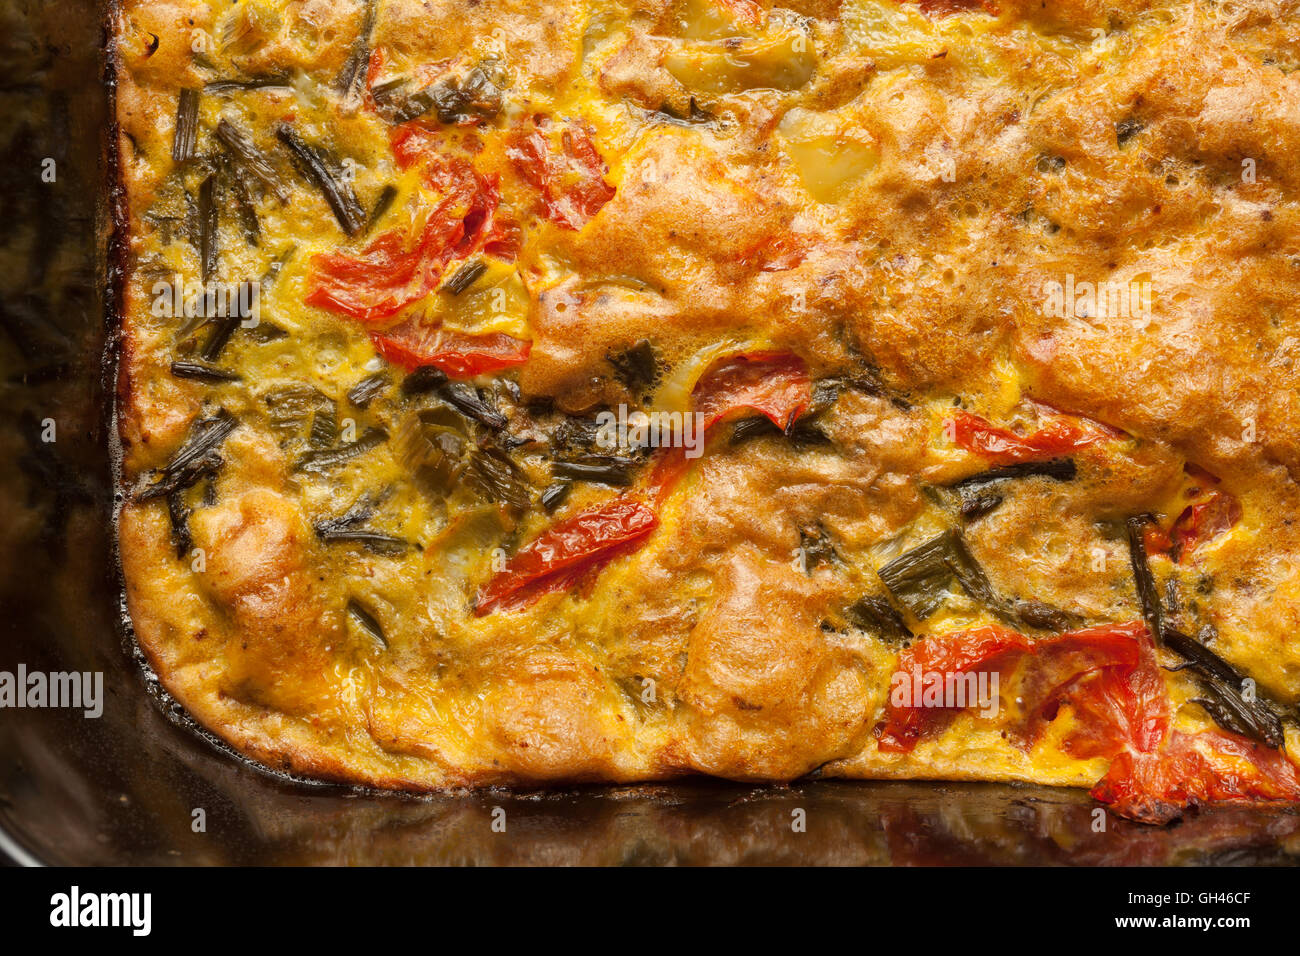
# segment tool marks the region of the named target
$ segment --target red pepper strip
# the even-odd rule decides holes
[[[923,736],[936,731],[956,712],[954,707],[943,707],[941,697],[935,702],[927,703],[926,690],[936,688],[942,693],[950,679],[977,670],[990,671],[1008,666],[1028,649],[1030,640],[1018,633],[999,626],[989,626],[927,638],[914,644],[900,653],[898,665],[891,681],[890,698],[885,719],[876,730],[879,749],[889,752],[908,753]]]
[[[1080,757],[1112,755],[1128,747],[1152,750],[1163,737],[1169,721],[1163,686],[1144,624],[1134,623],[1085,629],[1034,641],[1006,628],[994,626],[930,637],[903,651],[891,684],[891,699],[878,733],[880,750],[909,753],[923,736],[941,729],[957,711],[953,706],[936,706],[921,691],[957,683],[958,676],[979,671],[1004,673],[1021,664],[1018,696],[1023,703],[1018,734],[1021,746],[1028,749],[1067,702],[1074,709],[1078,726],[1063,743],[1064,749]]]
[[[993,0],[918,0],[921,11],[928,16],[938,15],[943,16],[980,9],[991,16],[998,16],[1001,10]]]
[[[957,410],[952,420],[954,440],[959,447],[1006,464],[1046,459],[1108,439],[1112,434],[1099,428],[1085,429],[1066,419],[1056,419],[1030,435],[1022,435],[994,426],[986,420],[963,410]]]
[[[1267,748],[1234,734],[1212,730],[1193,734],[1174,731],[1164,749],[1148,753],[1121,753],[1112,763],[1107,773],[1090,794],[1122,816],[1148,823],[1166,823],[1178,817],[1187,806],[1204,803],[1300,802],[1300,773],[1283,752]]]
[[[694,410],[705,415],[701,425],[705,432],[734,411],[747,408],[765,415],[783,431],[806,410],[812,401],[812,384],[803,360],[789,353],[773,352],[757,352],[729,357],[715,362],[696,384],[692,394]],[[691,466],[683,447],[670,447],[659,450],[645,488],[657,504],[661,504]]]
[[[642,541],[660,523],[657,514],[643,502],[621,496],[601,506],[560,521],[518,550],[480,592],[475,605],[475,616],[482,616],[497,610],[515,610],[530,604],[546,592],[568,587],[591,568],[605,564],[629,545]]]
[[[578,122],[570,121],[557,125],[541,117],[536,128],[517,137],[507,153],[526,181],[540,191],[547,218],[562,227],[578,231],[615,195],[616,190],[603,179],[607,167],[593,143],[586,127]]]
[[[398,229],[381,234],[358,255],[336,253],[313,256],[313,285],[304,301],[367,322],[383,321],[434,290],[450,261],[478,252],[487,239],[499,195],[495,180],[482,178],[465,162],[445,159],[426,175],[426,180],[435,187],[445,185],[445,197],[434,207],[411,247],[406,249],[406,236]]]
[[[1242,518],[1242,507],[1237,498],[1226,492],[1211,489],[1204,499],[1186,507],[1175,521],[1171,534],[1171,544],[1176,547],[1180,562],[1186,560],[1189,555],[1199,547],[1232,528]]]
[[[382,333],[372,332],[371,338],[377,352],[385,359],[410,371],[422,366],[435,366],[452,378],[471,378],[481,374],[523,364],[527,360],[532,343],[501,333],[476,335],[425,324],[416,317]]]
[[[812,402],[811,380],[804,361],[793,354],[778,352],[757,352],[739,355],[716,362],[697,383],[692,395],[695,411],[705,414],[704,427],[709,428],[733,411],[747,408],[765,415],[779,428],[786,430]]]

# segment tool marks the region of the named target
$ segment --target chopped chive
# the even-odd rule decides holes
[[[589,482],[615,486],[626,486],[631,484],[634,470],[638,463],[635,459],[615,456],[590,456],[582,460],[574,461],[557,461],[552,464],[552,474],[558,479]]]
[[[217,270],[219,257],[219,226],[218,209],[214,195],[216,175],[211,173],[203,182],[200,187],[197,206],[199,251],[202,282],[207,283]]]
[[[1060,481],[1071,481],[1077,477],[1077,467],[1072,459],[1065,458],[1038,462],[1024,462],[993,468],[964,478],[951,485],[957,488],[968,488],[1001,480],[1041,476]]]
[[[373,229],[380,220],[387,212],[398,194],[397,188],[390,184],[386,184],[381,191],[373,206],[368,220],[367,229]]]
[[[267,156],[254,143],[250,135],[223,117],[219,122],[215,131],[216,137],[228,151],[230,155],[254,176],[283,204],[288,198],[287,189]]]
[[[197,139],[198,123],[199,93],[195,90],[183,87],[179,93],[172,152],[172,156],[175,161],[180,162],[192,159],[195,155]]]
[[[1163,606],[1147,558],[1144,536],[1145,527],[1154,520],[1151,515],[1146,514],[1128,518],[1126,524],[1131,566],[1133,571],[1140,608],[1153,640],[1158,645],[1162,642],[1164,631],[1164,617]]]
[[[195,362],[177,361],[171,364],[170,369],[171,374],[179,378],[193,379],[215,384],[220,383],[240,381],[241,377],[235,372],[223,369],[215,368]]]
[[[322,192],[340,226],[348,236],[354,236],[364,228],[366,217],[349,182],[341,180],[331,168],[332,164],[322,149],[309,144],[290,126],[282,124],[277,127],[276,136],[289,151],[302,174]]]
[[[571,493],[572,487],[571,483],[560,481],[550,485],[540,494],[540,501],[544,509],[548,512],[552,512],[566,501]]]
[[[1198,641],[1172,628],[1166,628],[1163,635],[1165,645],[1187,661],[1210,697],[1195,699],[1223,729],[1254,739],[1273,749],[1281,748],[1285,742],[1284,728],[1278,715],[1263,701],[1256,697],[1249,699],[1243,693],[1244,675],[1213,651]]]
[[[235,331],[239,326],[241,321],[238,316],[228,316],[217,319],[211,333],[200,354],[205,361],[215,362],[219,357]]]
[[[389,646],[382,627],[376,617],[355,599],[349,598],[346,607],[347,613],[356,621],[358,625],[380,643],[385,649]]]
[[[290,79],[286,73],[242,79],[224,79],[209,81],[204,86],[204,92],[220,95],[256,90],[275,89],[291,90],[293,86]]]
[[[387,432],[379,428],[370,428],[354,442],[335,448],[312,451],[302,456],[294,466],[294,471],[318,474],[324,473],[376,448],[388,439]]]
[[[443,290],[454,296],[460,295],[473,285],[487,270],[487,265],[480,259],[476,258],[461,266],[443,286]]]
[[[183,445],[161,471],[155,471],[151,475],[155,480],[139,489],[135,496],[137,501],[146,501],[169,495],[177,489],[188,487],[203,478],[215,474],[223,462],[217,450],[238,424],[238,420],[222,407],[213,417],[195,420]]]
[[[865,630],[872,631],[889,640],[906,641],[914,636],[902,617],[884,596],[866,595],[845,610],[845,616],[853,625]]]
[[[381,372],[371,375],[361,380],[346,393],[347,400],[355,406],[364,410],[370,403],[388,384],[387,376]]]

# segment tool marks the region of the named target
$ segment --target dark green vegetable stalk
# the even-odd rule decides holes
[[[520,510],[527,508],[531,501],[529,488],[525,478],[516,465],[502,452],[496,449],[487,448],[470,451],[469,464],[465,474],[465,482],[486,500],[502,502]]]
[[[876,633],[887,640],[904,641],[911,639],[914,635],[900,614],[883,596],[866,595],[845,610],[845,616],[854,626]]]
[[[170,368],[171,374],[179,378],[191,379],[213,384],[240,381],[241,377],[236,373],[230,370],[215,368],[195,362],[177,361],[171,364]]]
[[[204,92],[219,95],[257,90],[275,89],[292,90],[292,83],[288,74],[278,74],[254,77],[243,79],[223,79],[211,81],[204,85]]]
[[[1126,525],[1131,564],[1141,611],[1153,639],[1158,645],[1162,642],[1165,631],[1164,610],[1147,558],[1144,536],[1145,527],[1154,520],[1150,514],[1127,518]]]
[[[224,316],[216,319],[211,333],[200,354],[205,361],[212,362],[216,361],[241,323],[241,319],[237,316]]]
[[[543,507],[548,513],[554,511],[564,503],[570,495],[572,488],[571,483],[562,481],[551,484],[540,494],[540,501]]]
[[[217,450],[239,422],[223,408],[210,418],[195,420],[186,441],[167,465],[159,472],[153,472],[150,477],[157,479],[139,488],[134,495],[137,501],[147,501],[162,497],[166,500],[171,528],[171,536],[178,557],[182,557],[190,551],[192,542],[188,526],[190,511],[185,505],[183,495],[185,490],[202,480],[214,478],[225,462]]]
[[[382,189],[373,206],[367,224],[367,231],[372,230],[387,212],[398,194],[397,188],[390,184],[386,184]]]
[[[381,428],[370,428],[354,442],[334,448],[312,451],[302,456],[295,465],[294,471],[318,474],[322,474],[376,448],[387,440],[388,434]]]
[[[475,258],[462,265],[443,285],[443,291],[455,296],[459,295],[469,289],[487,270],[487,266],[481,259]]]
[[[185,442],[173,458],[162,470],[151,475],[156,480],[135,493],[136,500],[145,501],[165,496],[175,489],[193,486],[200,478],[212,475],[223,463],[217,450],[238,424],[238,420],[223,408],[212,417],[195,421]]]
[[[361,30],[336,81],[336,89],[346,103],[353,104],[359,101],[363,89],[371,52],[370,40],[375,20],[375,0],[366,0]]]
[[[178,163],[194,158],[196,152],[198,124],[199,94],[195,89],[182,88],[179,93],[172,152],[173,159]]]
[[[1008,600],[997,594],[983,569],[971,554],[961,532],[949,529],[883,566],[877,573],[893,598],[922,620],[935,612],[943,602],[954,580],[970,597],[1013,625],[1056,631],[1066,630],[1076,623],[1076,617],[1042,602]]]
[[[616,456],[588,456],[583,459],[575,461],[557,461],[552,464],[552,473],[555,478],[571,481],[581,481],[622,487],[632,484],[634,470],[639,463],[636,459]]]
[[[203,282],[207,283],[217,271],[219,255],[219,225],[218,210],[214,195],[216,175],[211,173],[202,183],[199,190],[197,213],[198,217],[200,269]]]
[[[359,626],[369,634],[385,648],[389,646],[381,624],[374,615],[355,599],[349,598],[346,607],[347,612]]]
[[[352,542],[359,543],[372,552],[386,556],[397,556],[406,552],[411,545],[405,539],[362,527],[375,513],[374,505],[369,500],[363,500],[352,507],[343,515],[316,523],[313,527],[317,536],[324,542]]]
[[[427,366],[416,369],[402,381],[402,392],[407,395],[434,392],[463,414],[494,430],[504,429],[508,422],[504,415],[482,398],[477,389],[466,383],[452,382],[437,368]]]
[[[289,151],[302,174],[321,191],[340,226],[348,236],[356,236],[366,225],[366,216],[350,184],[340,178],[323,150],[305,142],[293,128],[282,123],[276,130],[276,135]]]
[[[257,179],[282,203],[288,200],[288,191],[269,159],[253,142],[249,135],[224,118],[217,124],[215,135],[232,157]]]
[[[387,385],[388,381],[387,377],[383,372],[373,374],[363,379],[346,392],[347,400],[355,406],[363,409],[367,407],[373,399],[379,395]]]
[[[1285,741],[1283,725],[1277,714],[1258,697],[1248,700],[1243,691],[1246,676],[1203,644],[1168,626],[1163,635],[1165,645],[1184,659],[1210,697],[1196,699],[1218,725],[1227,730],[1256,740],[1273,749],[1282,747]]]
[[[1038,476],[1048,477],[1058,481],[1071,481],[1077,477],[1077,467],[1072,459],[1054,459],[1049,461],[1016,463],[987,470],[967,477],[955,483],[950,487],[959,488],[971,488],[997,481]]]

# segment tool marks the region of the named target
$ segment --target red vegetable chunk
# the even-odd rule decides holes
[[[417,318],[381,333],[371,333],[371,338],[379,354],[385,359],[410,371],[422,366],[435,366],[452,378],[467,378],[523,364],[531,351],[531,343],[502,333],[475,335],[428,324]]]
[[[545,593],[569,587],[584,573],[611,560],[629,546],[643,541],[659,523],[658,515],[645,503],[623,497],[558,522],[516,552],[503,570],[495,575],[479,593],[474,612],[480,616],[499,610],[515,610],[530,604]]]
[[[1164,749],[1147,753],[1122,753],[1112,763],[1107,774],[1090,793],[1125,817],[1148,823],[1166,823],[1180,816],[1187,806],[1208,803],[1297,802],[1300,798],[1300,773],[1285,754],[1227,732],[1208,731],[1192,734],[1174,731]]]
[[[1008,464],[1048,459],[1113,437],[1114,433],[1098,425],[1086,428],[1067,418],[1057,418],[1032,434],[1022,435],[993,425],[981,417],[959,409],[951,420],[954,440],[959,447],[989,458],[1001,464]]]
[[[542,118],[535,128],[519,136],[509,150],[509,155],[525,180],[541,192],[546,217],[561,227],[573,230],[581,229],[615,195],[616,189],[603,179],[607,168],[584,125],[574,121],[555,123]]]

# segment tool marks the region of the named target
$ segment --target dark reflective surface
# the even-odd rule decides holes
[[[1152,829],[1110,820],[1106,832],[1094,832],[1093,804],[1082,793],[996,786],[815,782],[788,788],[760,788],[705,782],[634,788],[595,788],[544,794],[491,793],[420,799],[293,783],[255,770],[204,739],[151,688],[117,619],[118,592],[110,545],[111,479],[108,463],[107,387],[101,364],[105,339],[104,142],[107,114],[100,58],[101,14],[92,3],[23,4],[2,0],[0,7],[0,447],[0,670],[103,671],[107,701],[97,721],[68,710],[0,710],[0,825],[10,852],[22,860],[87,864],[1199,864],[1293,863],[1300,857],[1300,816],[1240,811],[1200,814],[1173,828]],[[42,162],[54,159],[56,182],[41,183]],[[55,421],[56,441],[41,441],[43,422]],[[492,829],[496,807],[504,811],[505,833]],[[201,809],[206,828],[194,832],[195,811]]]

